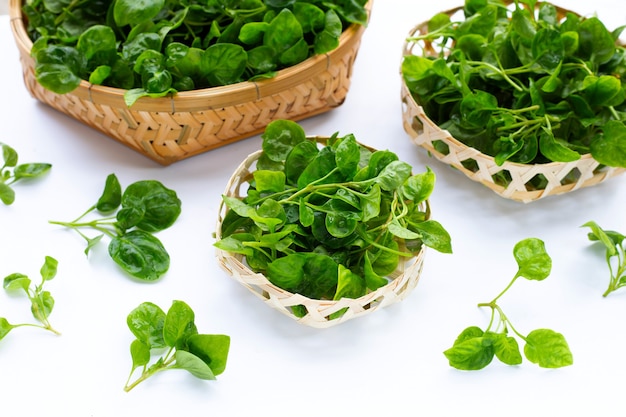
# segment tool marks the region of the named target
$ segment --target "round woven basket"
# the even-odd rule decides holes
[[[21,8],[24,0],[9,0],[11,28],[19,50],[26,88],[34,98],[101,132],[163,165],[167,165],[194,155],[261,133],[269,122],[278,119],[300,120],[332,110],[343,103],[348,93],[354,63],[365,27],[355,24],[347,28],[341,36],[338,47],[328,53],[312,57],[298,64],[280,71],[272,79],[244,82],[226,86],[183,92],[167,98],[140,98],[130,109],[124,102],[125,90],[94,85],[84,81],[71,93],[60,95],[45,89],[37,82],[34,72],[34,59],[29,55],[33,43],[28,36]],[[369,14],[372,0],[366,5]]]
[[[588,154],[582,155],[579,160],[565,163],[557,162],[542,164],[522,164],[507,161],[499,166],[492,157],[466,145],[456,139],[447,131],[439,128],[427,115],[411,94],[401,74],[401,94],[403,125],[413,142],[426,150],[438,160],[458,170],[474,181],[481,183],[502,197],[516,201],[527,203],[552,195],[562,194],[581,188],[595,185],[624,172],[626,169],[602,166]],[[434,55],[435,51],[427,41],[408,41],[404,43],[403,56],[412,55]],[[413,28],[409,33],[408,38],[428,33],[428,22],[426,21]],[[546,184],[545,188],[537,189],[530,182],[538,176],[542,176]],[[463,12],[462,6],[443,12],[451,16]],[[507,185],[499,184],[495,178],[504,176],[511,179]],[[435,146],[438,142],[447,145],[448,153],[442,153],[438,149],[446,148]],[[564,17],[568,11],[557,7],[559,18]]]
[[[415,257],[400,262],[397,270],[388,277],[390,280],[388,284],[357,299],[323,300],[309,298],[300,294],[290,292],[280,288],[271,283],[263,274],[254,272],[247,266],[243,255],[231,253],[220,249],[216,249],[216,257],[220,266],[235,280],[240,283],[268,305],[304,325],[319,328],[327,328],[373,312],[379,309],[402,300],[416,287],[422,270],[425,253],[425,245]],[[257,151],[246,158],[235,171],[227,184],[224,194],[231,197],[242,198],[246,195],[246,187],[255,168],[255,164],[262,152]],[[222,201],[219,207],[217,224],[215,234],[216,240],[220,240],[222,224],[228,209]],[[299,317],[293,314],[291,306],[304,305],[308,312],[304,317]],[[346,308],[345,313],[338,318],[330,319],[330,315]],[[420,208],[429,214],[429,204],[427,200]]]

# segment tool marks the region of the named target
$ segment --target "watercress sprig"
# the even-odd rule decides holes
[[[606,249],[605,257],[608,267],[610,275],[610,279],[609,284],[606,290],[603,294],[603,298],[607,296],[612,292],[626,286],[626,249],[624,245],[625,236],[618,232],[610,230],[604,230],[595,221],[589,221],[580,227],[587,227],[591,230],[588,234],[588,239],[593,242],[600,242]]]
[[[525,343],[524,354],[528,360],[544,368],[558,368],[573,364],[573,356],[563,335],[549,329],[535,329],[525,336],[513,327],[512,323],[498,304],[498,300],[508,291],[518,278],[522,277],[530,280],[541,281],[547,278],[551,272],[552,260],[545,250],[544,242],[535,238],[528,238],[517,243],[514,248],[513,253],[518,266],[518,271],[506,288],[490,302],[479,303],[478,307],[491,308],[491,318],[487,328],[483,331],[479,326],[471,326],[462,331],[455,341],[452,347],[443,352],[452,367],[462,370],[479,370],[489,365],[495,356],[502,362],[508,365],[517,365],[522,363],[522,358],[516,336]],[[508,331],[512,331],[514,336],[510,335]]]
[[[196,377],[205,380],[213,380],[225,370],[230,346],[230,336],[219,334],[199,334],[194,322],[195,316],[194,311],[184,302],[175,299],[166,314],[161,308],[150,302],[145,302],[141,304],[130,313],[127,318],[127,323],[130,330],[136,338],[130,345],[130,350],[132,361],[132,368],[127,380],[124,390],[128,392],[140,383],[155,374],[164,370],[181,369],[186,370]],[[157,360],[150,364],[151,356],[154,350],[164,352]],[[132,376],[140,368],[142,373],[138,378],[131,382]]]
[[[170,257],[162,243],[154,234],[171,226],[177,219],[181,212],[181,202],[175,191],[167,188],[159,181],[151,180],[138,181],[129,185],[123,192],[116,174],[110,174],[107,178],[103,192],[97,202],[77,218],[69,222],[55,221],[49,222],[74,230],[87,241],[86,254],[105,236],[110,237],[108,252],[111,258],[124,270],[134,277],[148,281],[156,280],[166,273],[170,265]],[[100,232],[95,237],[86,236],[81,230],[86,228]],[[100,216],[90,220],[84,220],[88,215],[96,212]]]
[[[0,200],[6,205],[11,205],[15,199],[15,193],[11,185],[18,181],[26,179],[40,177],[50,170],[52,165],[48,163],[30,163],[18,164],[18,154],[14,148],[4,143],[0,143],[2,150],[3,163],[0,167]]]
[[[52,327],[48,319],[54,307],[54,299],[49,291],[43,289],[45,283],[51,280],[56,276],[58,264],[57,260],[47,255],[44,262],[40,270],[41,280],[40,285],[32,285],[32,281],[28,276],[21,273],[13,273],[5,277],[3,281],[3,287],[6,291],[13,292],[18,292],[23,291],[31,302],[31,311],[33,316],[39,323],[29,323],[11,324],[5,317],[0,317],[0,341],[12,330],[19,327],[35,327],[44,329],[58,335],[60,334],[57,330]]]
[[[411,165],[401,161],[395,153],[387,150],[373,151],[358,143],[353,134],[340,137],[336,133],[323,144],[307,138],[301,126],[290,120],[277,120],[268,125],[263,135],[262,152],[250,177],[247,196],[240,198],[224,195],[223,200],[228,210],[222,223],[221,239],[214,244],[221,250],[244,255],[247,263],[253,270],[264,273],[270,282],[283,289],[315,299],[357,298],[388,283],[388,277],[403,260],[416,256],[424,245],[444,253],[452,253],[450,236],[441,224],[431,218],[427,200],[434,188],[435,175],[431,169],[413,175]],[[301,305],[292,309],[298,317],[308,313]]]

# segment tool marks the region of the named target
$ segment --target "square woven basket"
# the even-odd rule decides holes
[[[456,169],[472,180],[481,183],[502,197],[520,202],[529,203],[551,195],[556,195],[595,185],[624,172],[625,168],[618,168],[602,166],[588,154],[582,155],[580,159],[572,162],[555,162],[543,164],[523,164],[506,161],[500,166],[495,162],[494,158],[464,144],[456,139],[447,131],[438,127],[425,113],[423,107],[413,98],[400,72],[401,84],[401,97],[403,124],[405,130],[415,144],[425,149],[438,160]],[[408,41],[404,43],[403,56],[414,55],[434,55],[435,52],[431,45],[423,41]],[[428,22],[426,21],[413,28],[407,38],[415,37],[428,32]],[[530,182],[538,176],[542,176],[546,184],[545,188],[537,189]],[[451,16],[462,13],[463,6],[443,12]],[[511,179],[506,186],[497,182],[494,178],[504,176]],[[436,147],[437,142],[445,144],[449,152],[443,154]],[[560,18],[564,17],[568,10],[556,7]]]
[[[421,251],[414,257],[401,261],[397,269],[387,278],[390,280],[388,284],[357,299],[324,300],[314,299],[282,289],[273,284],[261,273],[254,272],[247,266],[243,255],[232,253],[216,248],[216,257],[220,266],[236,281],[240,283],[268,305],[301,324],[316,328],[326,328],[343,323],[348,320],[372,313],[379,309],[402,300],[416,287],[422,271],[426,247],[422,246]],[[246,158],[235,171],[227,184],[224,195],[241,199],[245,196],[246,187],[255,168],[255,164],[262,152],[257,151]],[[221,239],[222,223],[228,209],[222,201],[219,207],[215,236],[217,241]],[[298,317],[292,311],[291,306],[304,305],[308,312],[304,317]],[[338,318],[330,319],[329,315],[346,308],[345,313]],[[420,208],[430,215],[429,202],[425,201]]]
[[[248,81],[231,85],[178,93],[174,97],[158,98],[140,98],[130,109],[124,102],[125,90],[94,85],[84,81],[71,93],[60,95],[45,89],[37,82],[34,72],[34,59],[29,55],[33,43],[28,36],[21,8],[24,0],[9,0],[11,28],[19,50],[25,86],[34,98],[99,131],[163,165],[167,165],[200,153],[261,133],[269,122],[278,119],[300,120],[332,110],[343,103],[349,90],[353,67],[365,27],[355,24],[348,27],[342,34],[337,48],[326,54],[314,56],[296,65],[279,71],[274,78],[252,82]],[[365,6],[370,14],[372,0]]]

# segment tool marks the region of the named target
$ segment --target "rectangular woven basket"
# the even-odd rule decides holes
[[[423,108],[414,98],[408,88],[400,71],[402,112],[404,129],[415,144],[427,150],[430,155],[461,172],[470,179],[487,187],[502,197],[519,202],[529,203],[552,195],[556,195],[595,185],[615,176],[626,172],[624,168],[602,166],[589,154],[582,155],[580,159],[572,162],[555,162],[543,164],[524,164],[505,161],[502,165],[498,165],[494,158],[464,144],[455,138],[447,131],[440,128],[426,115]],[[403,56],[415,55],[422,56],[435,55],[431,44],[423,41],[408,41],[404,43]],[[406,38],[411,38],[428,32],[428,22],[423,22],[412,29]],[[545,180],[546,186],[540,189],[534,187],[530,181],[539,176]],[[462,13],[464,7],[459,7],[443,12],[451,16]],[[558,17],[563,18],[569,10],[557,7]],[[494,179],[499,176],[511,179],[507,184],[503,184]],[[442,153],[437,143],[443,143],[448,152]]]
[[[124,102],[125,90],[94,85],[84,81],[71,93],[60,95],[45,89],[37,82],[34,72],[34,59],[29,55],[33,43],[28,36],[21,8],[24,0],[9,0],[11,28],[19,51],[25,86],[34,98],[99,131],[163,165],[167,165],[200,153],[261,133],[267,124],[276,119],[300,120],[332,110],[343,103],[349,90],[353,66],[365,27],[354,24],[348,27],[340,37],[339,46],[330,52],[312,57],[298,64],[278,72],[275,78],[179,93],[174,96],[165,98],[140,98],[130,109]],[[366,6],[369,14],[372,0]]]

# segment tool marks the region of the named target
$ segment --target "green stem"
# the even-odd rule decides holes
[[[170,356],[174,348],[171,348],[166,355],[162,363],[157,366],[156,364],[146,369],[145,366],[140,377],[133,382],[129,384],[130,379],[132,376],[132,371],[128,378],[127,382],[124,388],[124,392],[128,392],[138,385],[140,383],[144,381],[151,376],[161,371],[168,369],[175,360],[175,356]]]

